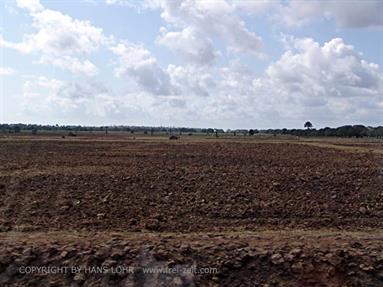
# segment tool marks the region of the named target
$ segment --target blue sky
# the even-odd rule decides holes
[[[318,127],[348,124],[383,125],[383,1],[251,1],[211,0],[201,1],[151,0],[143,1],[121,0],[55,1],[21,0],[13,1],[7,0],[0,3],[0,122],[13,122],[58,124],[107,125],[160,125],[231,128],[264,128],[301,127],[303,122],[310,120]]]

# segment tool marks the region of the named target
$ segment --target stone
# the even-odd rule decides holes
[[[271,258],[272,263],[276,265],[284,263],[285,261],[283,257],[280,253],[276,253],[272,255]]]

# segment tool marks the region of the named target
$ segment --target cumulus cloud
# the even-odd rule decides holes
[[[82,82],[72,81],[67,82],[53,78],[41,77],[37,77],[33,76],[26,79],[23,85],[23,101],[22,108],[23,114],[30,116],[35,119],[39,119],[42,117],[54,117],[55,120],[78,124],[78,120],[90,119],[88,124],[93,125],[97,122],[105,124],[109,124],[113,123],[120,124],[125,120],[128,124],[137,125],[150,122],[155,125],[159,121],[169,124],[179,119],[184,111],[184,102],[181,98],[170,96],[161,98],[144,91],[137,91],[125,93],[123,92],[117,94],[110,88],[97,81]]]
[[[254,15],[271,11],[280,4],[278,1],[270,0],[259,0],[255,1],[243,0],[232,0],[231,3],[237,11],[243,12],[247,14]]]
[[[170,65],[165,69],[160,68],[154,57],[141,46],[126,44],[116,47],[114,52],[122,57],[120,67],[115,71],[119,74],[133,77],[145,88],[147,100],[152,97],[157,98],[140,104],[140,109],[160,113],[159,107],[166,107],[177,110],[181,116],[181,111],[193,121],[202,120],[220,125],[230,125],[230,121],[234,120],[248,126],[252,123],[262,126],[287,126],[297,125],[302,118],[310,118],[318,123],[335,122],[344,125],[346,118],[350,123],[365,119],[368,112],[378,113],[383,101],[383,76],[378,65],[365,61],[353,46],[346,44],[341,38],[335,38],[321,45],[310,38],[299,39],[287,37],[289,49],[276,61],[268,66],[262,76],[256,76],[251,69],[237,59],[230,62],[228,66],[222,67],[188,65],[182,66]],[[157,80],[165,78],[167,98],[157,97],[166,94],[157,92],[160,90],[165,91],[162,86],[163,81]]]
[[[39,0],[16,0],[17,6],[21,8],[29,10],[31,12],[37,12],[43,10],[43,6],[41,5]]]
[[[343,40],[339,38],[335,38],[321,46],[311,38],[304,39],[294,39],[295,52],[291,50],[285,52],[277,62],[269,66],[266,72],[268,76],[276,82],[284,86],[290,94],[296,93],[319,97],[361,97],[374,94],[378,95],[382,79],[378,64],[369,63],[362,59],[360,54],[355,51],[353,46],[345,44]]]
[[[317,18],[334,19],[338,27],[353,28],[359,28],[375,26],[383,26],[383,2],[379,0],[359,1],[318,1],[320,0],[308,1],[290,0],[285,4],[279,6],[278,11],[274,16],[278,21],[282,21],[286,25],[292,27],[301,26]]]
[[[130,7],[135,8],[138,10],[140,10],[142,8],[150,8],[148,9],[156,8],[160,5],[162,0],[144,0],[140,1],[132,0],[104,0],[104,2],[108,5],[116,5]],[[87,0],[90,1],[95,2],[99,0]]]
[[[251,68],[240,61],[244,54],[262,57],[262,39],[239,18],[244,14],[277,13],[279,19],[290,26],[300,26],[315,18],[334,19],[339,27],[362,27],[382,25],[372,12],[371,18],[353,14],[348,7],[343,9],[328,1],[295,2],[255,1],[198,1],[194,0],[176,1],[154,0],[144,2],[144,7],[159,9],[165,24],[155,42],[168,48],[184,60],[181,64],[171,63],[161,66],[159,60],[144,45],[123,41],[110,43],[101,30],[86,21],[79,21],[57,11],[46,9],[37,1],[21,1],[17,4],[32,16],[35,33],[25,35],[22,42],[10,42],[0,38],[0,46],[11,48],[27,54],[39,53],[39,62],[47,63],[71,72],[94,76],[99,70],[88,58],[102,46],[108,48],[116,59],[114,72],[124,86],[118,93],[96,81],[88,82],[66,82],[56,79],[41,77],[34,77],[25,81],[22,89],[27,109],[42,114],[52,112],[57,117],[83,115],[105,118],[118,118],[117,123],[131,116],[129,123],[157,123],[173,125],[184,125],[228,127],[288,127],[301,125],[302,119],[310,119],[318,125],[354,123],[359,121],[366,123],[378,118],[383,106],[383,75],[378,64],[367,62],[356,49],[339,38],[331,39],[322,45],[311,38],[298,39],[291,36],[284,36],[285,51],[262,72],[254,73]],[[106,0],[109,5],[142,6],[135,1],[122,0]],[[359,10],[366,16],[374,7],[379,11],[379,3],[372,1]],[[231,52],[219,59],[220,51],[215,47],[217,43]],[[4,67],[0,74],[9,74]]]
[[[105,3],[109,5],[116,5],[114,4],[121,5],[126,5],[130,4],[131,1],[117,0],[105,0]]]
[[[301,124],[302,119],[310,118],[320,125],[325,125],[330,122],[337,124],[377,121],[383,102],[383,76],[377,64],[366,62],[353,46],[345,44],[341,38],[335,38],[321,45],[310,38],[302,39],[292,39],[291,48],[287,51],[275,62],[269,65],[264,74],[257,77],[250,68],[243,64],[238,60],[234,60],[227,67],[197,71],[190,67],[169,66],[168,70],[173,85],[181,87],[177,90],[184,103],[183,111],[196,121],[200,119],[213,124],[231,126],[233,120],[245,126],[295,126]],[[211,75],[220,75],[215,78]]]
[[[52,96],[53,98],[65,83],[55,78],[49,78],[42,76],[37,77],[33,76],[25,80],[22,86],[23,96],[23,100],[22,105],[24,111],[29,112],[36,114],[46,114],[52,109],[51,102]]]
[[[181,31],[169,32],[163,27],[161,30],[162,35],[159,37],[158,42],[163,45],[169,48],[173,51],[178,54],[188,62],[190,62],[202,65],[212,64],[216,58],[219,54],[214,48],[213,42],[210,38],[202,36],[201,30],[199,31],[194,27],[187,27]]]
[[[0,76],[9,76],[14,74],[15,72],[15,70],[9,67],[1,67],[0,65]]]
[[[361,118],[366,111],[377,112],[377,107],[383,96],[383,76],[377,64],[367,62],[362,57],[351,45],[345,44],[343,40],[339,38],[332,39],[322,45],[309,38],[304,39],[293,39],[292,49],[285,52],[280,59],[268,67],[264,77],[255,81],[255,94],[259,90],[268,90],[271,98],[275,100],[272,105],[278,109],[283,117],[293,119],[311,115],[318,117],[318,121],[325,122],[327,117],[340,122],[348,119],[353,122]]]
[[[264,74],[258,76],[247,66],[235,59],[223,67],[186,65],[182,66],[170,65],[165,69],[161,68],[151,53],[140,45],[121,43],[112,49],[120,58],[120,65],[115,69],[118,75],[135,79],[138,83],[137,90],[116,95],[108,88],[96,83],[66,83],[53,79],[34,79],[25,84],[25,97],[32,99],[30,102],[42,109],[45,102],[47,110],[54,107],[66,112],[108,117],[134,115],[147,122],[178,125],[184,125],[191,122],[195,125],[210,125],[220,127],[235,127],[238,122],[243,127],[281,127],[301,125],[302,119],[310,119],[320,126],[331,122],[336,125],[361,122],[367,123],[377,121],[383,105],[383,76],[377,64],[367,62],[355,48],[337,37],[321,45],[310,38],[299,39],[291,38],[290,48],[276,61],[268,66]],[[39,89],[46,90],[42,94]]]
[[[119,57],[119,62],[115,70],[115,76],[133,79],[138,86],[146,92],[157,97],[164,96],[181,97],[185,95],[193,96],[208,96],[215,85],[210,67],[204,66],[190,65],[180,66],[169,64],[167,68],[162,68],[155,57],[143,45],[130,43],[126,41],[110,48],[113,53]],[[174,103],[178,102],[175,99]]]
[[[213,47],[209,45],[210,37],[218,37],[227,44],[228,50],[238,53],[245,53],[259,57],[263,57],[262,48],[262,39],[254,32],[248,30],[245,24],[235,13],[235,8],[224,0],[214,1],[197,1],[193,0],[181,1],[169,1],[158,1],[157,6],[162,10],[161,17],[167,22],[170,27],[183,29],[178,32],[172,32],[162,35],[162,39],[172,38],[176,37],[182,40],[182,47],[177,47],[179,51],[181,50],[183,55],[189,55],[195,53],[194,49],[196,45],[196,41],[192,33],[198,31],[198,40],[202,43],[204,43],[205,55],[214,55]],[[151,7],[156,7],[152,2]],[[173,43],[172,47],[176,48]],[[188,44],[190,48],[187,49]]]
[[[40,62],[50,64],[52,65],[74,73],[78,73],[83,74],[89,76],[94,76],[98,74],[98,69],[93,63],[88,60],[86,60],[80,61],[78,58],[66,55],[62,55],[61,57],[43,56],[41,57]]]
[[[119,57],[119,66],[114,70],[117,77],[126,76],[131,77],[137,82],[140,87],[153,94],[160,95],[166,95],[171,93],[171,88],[169,76],[158,64],[156,58],[151,55],[150,51],[143,47],[143,45],[128,43],[130,42],[122,42],[117,45],[110,48],[112,52]]]
[[[167,69],[171,82],[174,94],[185,97],[185,96],[189,97],[193,96],[200,97],[208,97],[215,89],[215,79],[213,78],[211,69],[204,67],[197,67],[193,65],[183,66],[169,65]]]
[[[24,102],[23,109],[29,113],[40,114],[38,113],[47,114],[53,113],[56,117],[60,115],[67,117],[73,116],[77,117],[82,116],[107,117],[119,113],[119,100],[114,96],[112,92],[99,82],[65,82],[57,79],[40,76],[31,78],[26,80],[23,85],[23,94]]]
[[[383,26],[383,2],[379,0],[357,1],[330,1],[314,0],[310,1],[292,0],[285,1],[281,0],[259,0],[255,1],[243,0],[228,0],[210,1],[188,0],[181,1],[163,0],[146,0],[138,2],[131,0],[104,0],[109,5],[120,5],[134,7],[138,9],[145,8],[149,8],[153,9],[158,8],[162,8],[162,17],[167,21],[179,24],[183,22],[188,22],[192,25],[199,25],[209,18],[220,15],[227,19],[219,19],[215,18],[216,22],[208,29],[214,29],[219,26],[224,27],[231,24],[233,29],[237,29],[241,34],[247,34],[246,27],[241,27],[243,23],[235,14],[238,12],[250,15],[257,15],[267,13],[278,22],[280,22],[290,27],[296,27],[301,26],[315,19],[333,19],[339,27],[350,28],[360,28],[376,26]]]
[[[88,115],[92,115],[98,117],[105,117],[114,113],[119,113],[119,102],[117,98],[113,96],[112,92],[100,83],[96,82],[81,83],[71,82],[63,86],[53,98],[54,102],[61,107],[74,110],[78,112],[84,112]]]
[[[0,37],[0,46],[14,49],[26,54],[34,53],[42,55],[40,63],[49,63],[62,69],[91,76],[97,74],[97,69],[91,61],[83,58],[98,49],[100,45],[106,42],[107,40],[103,33],[102,29],[92,26],[89,21],[82,21],[74,19],[57,11],[46,9],[40,4],[38,0],[31,1],[19,0],[16,4],[21,8],[27,9],[33,20],[32,26],[37,30],[36,33],[24,35],[23,42],[9,42]]]

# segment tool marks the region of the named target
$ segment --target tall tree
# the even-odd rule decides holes
[[[311,129],[313,126],[311,122],[307,121],[306,123],[305,121],[304,127],[308,129]]]

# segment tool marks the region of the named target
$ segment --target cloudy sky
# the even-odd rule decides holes
[[[383,125],[383,1],[319,1],[183,0],[150,0],[144,1],[122,0],[79,0],[65,1],[23,0],[11,1],[5,0],[0,2],[0,122],[17,123],[107,125],[111,124],[235,128],[283,128],[302,127],[304,121],[311,120],[316,127],[337,126],[347,124]]]

